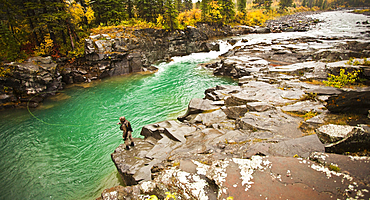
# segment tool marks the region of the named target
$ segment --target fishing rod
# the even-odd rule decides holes
[[[43,120],[34,115],[30,109],[29,104],[31,100],[39,95],[44,94],[50,93],[54,93],[59,92],[57,91],[51,91],[47,92],[42,92],[35,95],[30,98],[27,103],[27,109],[30,115],[34,118],[42,123],[52,126],[67,126],[74,127],[89,126],[94,125],[111,124],[109,123],[99,123],[81,124],[64,124],[52,123],[46,122]],[[61,94],[62,92],[59,91]]]

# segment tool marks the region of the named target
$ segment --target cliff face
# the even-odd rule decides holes
[[[135,72],[146,71],[150,69],[151,64],[158,61],[167,61],[174,56],[182,56],[199,52],[208,52],[212,50],[219,50],[219,46],[208,42],[210,38],[232,35],[232,29],[228,26],[204,24],[199,24],[197,28],[189,27],[184,30],[177,30],[170,32],[165,30],[149,29],[142,29],[134,30],[130,29],[114,30],[108,34],[102,34],[91,36],[86,40],[85,51],[86,56],[84,66],[89,66],[96,69],[99,73],[98,78],[103,78],[108,76],[112,76]]]
[[[187,55],[192,53],[201,52],[207,52],[213,50],[219,50],[219,46],[211,42],[213,38],[226,36],[243,33],[252,29],[241,28],[233,29],[228,26],[216,24],[198,24],[196,28],[192,27],[182,30],[171,31],[152,29],[126,29],[124,28],[111,30],[105,34],[92,35],[85,42],[85,57],[76,60],[68,61],[65,59],[60,59],[54,60],[50,57],[38,57],[32,58],[22,63],[9,63],[1,66],[2,70],[8,72],[0,76],[0,109],[26,106],[35,107],[46,97],[54,94],[59,90],[63,89],[64,85],[83,82],[87,82],[112,76],[138,72],[155,71],[155,67],[151,66],[154,62],[163,61],[169,61],[171,57]]]

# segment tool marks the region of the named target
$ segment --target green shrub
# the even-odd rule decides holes
[[[360,71],[361,70],[356,70],[351,73],[349,72],[346,73],[345,69],[340,69],[340,73],[338,76],[332,75],[334,74],[329,74],[330,78],[329,76],[328,81],[323,81],[323,83],[327,86],[335,87],[337,88],[341,88],[346,85],[351,84],[353,84],[358,78],[358,74]]]

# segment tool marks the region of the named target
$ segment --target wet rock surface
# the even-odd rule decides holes
[[[141,133],[144,139],[137,139],[150,144],[148,150],[137,145],[129,151],[124,151],[120,145],[111,156],[127,186],[140,187],[140,195],[125,192],[120,188],[104,191],[101,197],[126,193],[131,198],[145,198],[153,194],[165,199],[165,192],[175,193],[180,197],[186,199],[225,199],[231,196],[235,199],[370,199],[369,166],[369,129],[370,121],[368,103],[368,65],[347,65],[350,56],[369,57],[369,41],[356,38],[319,38],[303,37],[298,39],[276,40],[269,44],[263,43],[250,45],[246,44],[233,49],[223,55],[219,60],[203,65],[213,70],[215,75],[229,76],[239,81],[238,86],[220,85],[206,90],[204,98],[191,100],[185,115],[178,117],[178,121],[166,121],[144,126]],[[345,88],[341,89],[312,84],[327,79],[328,74],[338,75],[341,68],[351,71],[361,69],[360,75],[366,86],[361,88]],[[268,26],[271,32],[292,31],[285,28],[291,23],[296,23],[291,16],[286,24],[277,25],[271,21]],[[242,34],[256,29],[241,26],[234,29],[234,33]],[[306,30],[307,26],[302,20],[295,31]],[[238,43],[230,38],[229,43]],[[129,159],[134,156],[137,160]]]

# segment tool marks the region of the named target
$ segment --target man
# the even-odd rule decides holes
[[[123,139],[125,143],[126,147],[125,146],[126,150],[129,150],[130,148],[128,144],[129,144],[128,139],[127,141],[127,137],[131,142],[130,146],[134,146],[134,144],[132,136],[132,129],[129,121],[125,119],[125,117],[123,116],[119,118],[120,122],[116,124],[121,124],[120,129],[121,130],[123,131]]]

